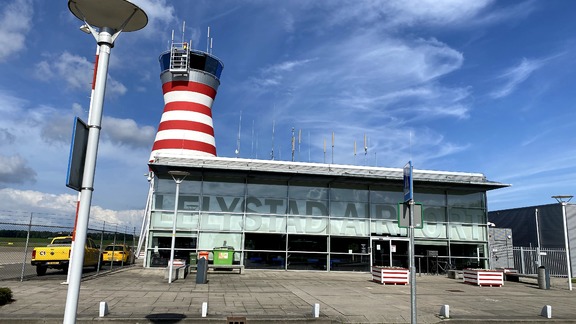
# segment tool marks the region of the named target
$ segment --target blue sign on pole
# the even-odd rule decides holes
[[[411,161],[410,161],[404,166],[403,173],[403,184],[404,198],[404,202],[408,202],[412,200],[413,200],[413,180],[412,173],[413,169]]]

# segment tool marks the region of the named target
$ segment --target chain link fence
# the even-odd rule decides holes
[[[72,235],[74,228],[74,216],[31,212],[0,211],[0,280],[26,280],[37,276],[35,267],[31,265],[31,258],[34,247],[46,247],[54,237]],[[105,247],[110,244],[122,244],[130,248],[133,254],[138,239],[135,234],[136,229],[116,224],[91,220],[88,227],[87,236],[93,240],[98,246],[101,254]],[[104,265],[100,257],[100,263],[97,270],[90,272],[85,268],[85,275],[98,275],[103,272],[115,270],[128,265],[123,262],[118,263],[110,262]],[[48,270],[54,272],[66,274],[59,270]]]

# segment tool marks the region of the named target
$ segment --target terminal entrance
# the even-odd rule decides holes
[[[393,267],[398,267],[409,268],[409,239],[401,239],[386,237],[372,237],[371,242],[371,262],[372,266]]]

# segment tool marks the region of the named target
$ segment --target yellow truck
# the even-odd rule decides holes
[[[36,266],[36,272],[38,276],[42,276],[46,274],[47,269],[60,269],[67,273],[69,265],[71,250],[72,236],[61,236],[53,238],[50,244],[46,247],[35,247],[32,253],[32,257],[31,262],[32,266]],[[92,239],[87,238],[85,247],[84,258],[84,267],[91,267],[98,268],[101,256],[98,246],[94,243]]]

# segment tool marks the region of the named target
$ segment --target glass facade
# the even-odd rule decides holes
[[[401,185],[363,184],[348,181],[340,183],[331,178],[324,181],[319,176],[313,181],[305,181],[270,179],[251,174],[238,176],[205,175],[188,177],[181,183],[176,219],[176,234],[175,257],[194,263],[196,253],[224,246],[235,248],[234,263],[254,269],[318,270],[331,271],[370,271],[371,265],[408,267],[408,247],[407,230],[398,226],[398,204],[404,199]],[[423,205],[423,228],[415,230],[415,249],[416,265],[419,272],[433,272],[445,268],[447,264],[458,269],[469,267],[487,267],[487,240],[486,195],[484,190],[476,188],[448,189],[436,183],[435,187],[415,186],[414,200]],[[170,254],[176,186],[173,178],[157,176],[154,180],[154,193],[149,221],[146,267],[167,267]]]

